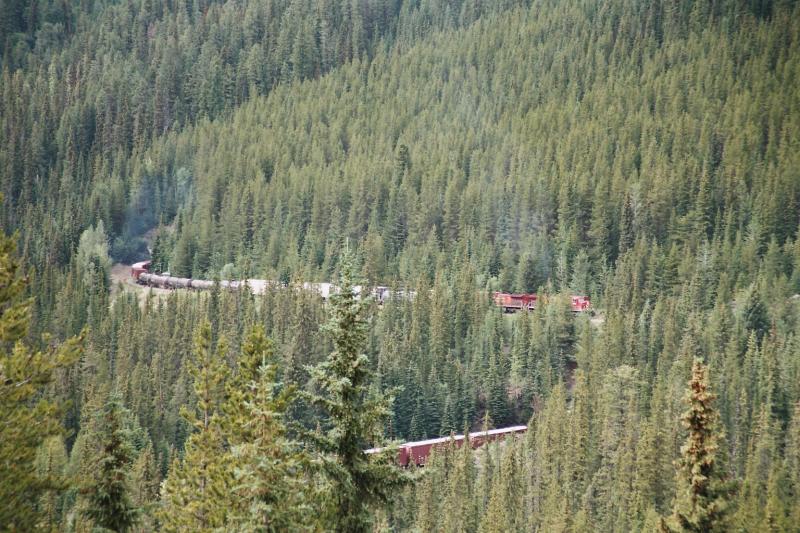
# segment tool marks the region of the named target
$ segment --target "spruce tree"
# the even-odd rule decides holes
[[[368,532],[371,527],[370,505],[387,503],[393,490],[409,478],[392,464],[388,457],[374,459],[366,455],[363,450],[383,440],[383,430],[388,419],[393,398],[389,393],[370,393],[371,375],[368,358],[363,352],[366,343],[367,323],[365,316],[367,301],[354,293],[354,269],[350,253],[346,251],[341,263],[340,292],[330,297],[331,317],[326,329],[332,338],[334,349],[325,361],[309,369],[313,382],[321,391],[309,399],[329,416],[326,432],[310,434],[321,456],[320,460],[328,490],[324,528],[343,533]]]
[[[56,531],[62,515],[63,499],[58,489],[62,486],[64,473],[68,458],[67,451],[62,436],[54,436],[46,439],[44,443],[38,448],[36,463],[39,477],[52,482],[55,488],[42,495],[39,502],[39,508],[41,515],[41,520],[38,525],[41,530],[50,531]]]
[[[619,253],[621,255],[633,247],[635,238],[634,223],[634,215],[630,197],[630,195],[626,195],[625,198],[620,219],[619,242],[618,241]]]
[[[211,326],[206,320],[200,327],[195,339],[195,359],[191,362],[189,371],[194,379],[194,388],[197,399],[196,413],[183,409],[181,415],[197,430],[187,440],[183,460],[174,459],[167,478],[162,486],[162,507],[159,518],[165,531],[211,531],[225,526],[231,505],[229,501],[232,483],[230,473],[226,467],[224,454],[225,448],[218,412],[224,397],[224,386],[229,372],[222,357],[226,348],[223,342],[215,351],[211,345]]]
[[[145,447],[138,452],[138,456],[133,464],[131,478],[133,490],[132,495],[134,501],[141,511],[139,526],[145,530],[154,529],[154,523],[152,517],[152,509],[158,500],[160,481],[160,475],[156,461],[156,457],[149,437]]]
[[[443,508],[447,511],[442,519],[442,531],[446,533],[453,533],[463,531],[474,531],[477,527],[477,518],[474,507],[474,493],[477,476],[475,456],[471,446],[465,442],[458,450],[453,453],[451,471],[447,483]],[[469,436],[469,426],[465,424],[462,435]]]
[[[223,406],[225,434],[230,446],[228,466],[234,478],[234,502],[237,508],[228,524],[231,529],[249,531],[299,531],[309,528],[309,507],[306,486],[302,468],[305,457],[297,451],[297,444],[289,439],[284,418],[289,405],[296,395],[294,385],[285,386],[277,380],[277,365],[271,341],[267,338],[262,327],[256,326],[248,335],[242,348],[238,374],[228,382],[228,399]]]
[[[124,426],[124,408],[119,397],[115,394],[110,397],[103,410],[99,424],[100,430],[99,454],[93,469],[93,478],[83,490],[89,500],[84,514],[93,521],[96,528],[118,532],[130,531],[137,521],[138,510],[131,498],[130,475],[134,456],[129,432]]]
[[[30,349],[24,342],[28,334],[32,301],[24,298],[28,280],[21,276],[14,238],[0,235],[0,351],[0,465],[0,525],[11,530],[33,530],[40,517],[35,505],[40,496],[50,489],[59,488],[52,480],[41,479],[36,475],[35,462],[37,449],[47,437],[61,433],[58,404],[40,393],[53,381],[53,372],[69,367],[79,357],[82,339],[72,339],[59,347],[38,351]]]
[[[685,444],[681,448],[681,458],[677,463],[677,492],[670,519],[661,521],[661,530],[680,532],[702,532],[723,531],[725,514],[728,504],[728,488],[722,477],[722,468],[718,460],[719,438],[717,426],[718,414],[713,405],[716,396],[710,392],[707,376],[707,366],[700,360],[695,358],[692,368],[692,374],[685,400],[688,406],[682,417],[683,425],[689,430]]]

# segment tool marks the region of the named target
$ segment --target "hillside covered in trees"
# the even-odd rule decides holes
[[[800,531],[800,5],[791,1],[652,2],[521,0],[79,0],[9,0],[0,7],[0,221],[7,236],[0,244],[0,529],[68,531]],[[466,448],[437,453],[423,470],[402,471],[388,455],[366,457],[361,450],[393,441],[414,440],[526,423],[526,436],[472,451]],[[266,278],[283,282],[257,297],[244,291],[151,291],[113,273],[146,258],[155,270],[204,279]],[[292,287],[296,281],[336,281],[412,289],[417,296],[378,304],[344,292],[330,302]],[[492,290],[547,294],[535,311],[506,315],[491,303]],[[569,295],[590,295],[592,313],[572,314]]]

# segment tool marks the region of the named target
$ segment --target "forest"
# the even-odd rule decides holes
[[[17,531],[661,532],[670,531],[800,532],[800,3],[789,0],[626,0],[5,0],[0,9],[0,530]],[[436,451],[423,468],[398,468],[392,444],[524,424],[524,435],[474,449],[452,445]],[[129,265],[146,259],[157,272],[206,280],[267,279],[279,282],[264,292],[164,290],[134,284]],[[546,294],[534,310],[508,314],[492,304],[492,291]],[[356,298],[349,287],[361,284],[414,291],[415,297],[378,302]],[[335,281],[344,290],[327,301],[298,284]],[[572,313],[570,295],[590,296],[591,312]],[[388,453],[365,455],[364,449],[389,445]]]

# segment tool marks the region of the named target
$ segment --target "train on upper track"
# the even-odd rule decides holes
[[[166,289],[184,289],[209,290],[213,288],[215,281],[172,276],[168,273],[159,274],[150,271],[151,261],[141,261],[131,266],[131,276],[138,284]],[[491,295],[493,303],[507,313],[512,313],[523,310],[531,311],[536,308],[537,303],[546,301],[546,297],[531,293],[515,293],[495,292]],[[367,288],[357,285],[353,289],[358,296],[367,291],[379,305],[391,299],[413,299],[416,291],[392,289],[386,286],[378,286]],[[268,288],[282,286],[281,282],[261,279],[248,279],[244,280],[220,280],[219,285],[221,289],[232,290],[248,289],[255,294],[263,294]],[[302,289],[317,293],[325,300],[340,290],[336,285],[326,282],[312,283],[306,282],[301,284]],[[577,296],[573,295],[570,302],[571,310],[576,313],[591,311],[591,302],[589,296]]]

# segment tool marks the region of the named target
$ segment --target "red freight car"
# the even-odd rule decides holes
[[[451,437],[445,437],[405,443],[400,445],[397,449],[397,461],[399,465],[406,467],[412,462],[418,466],[423,466],[433,449],[446,449],[452,441],[456,447],[460,447],[464,441],[464,435],[455,435]],[[522,425],[479,432],[473,432],[469,434],[469,442],[472,448],[476,448],[487,442],[503,439],[507,436],[523,433],[527,430],[527,426]],[[386,448],[373,448],[364,451],[368,454],[383,452]]]

